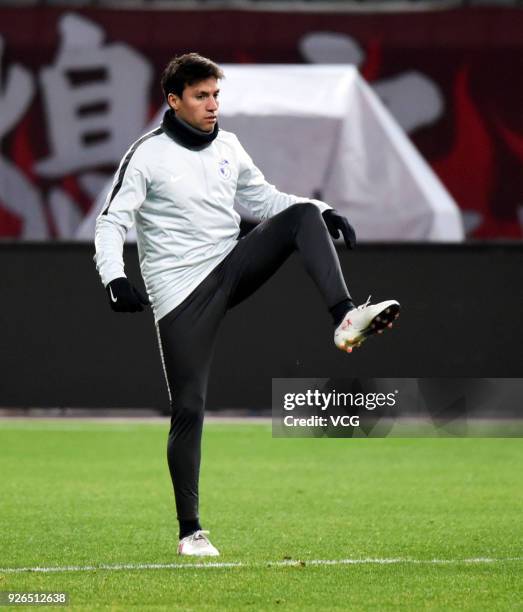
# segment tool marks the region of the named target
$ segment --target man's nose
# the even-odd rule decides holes
[[[213,111],[218,109],[218,104],[217,100],[213,97],[212,97],[208,99],[207,110],[211,111],[212,110]]]

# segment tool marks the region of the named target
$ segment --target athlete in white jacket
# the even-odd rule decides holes
[[[337,347],[349,352],[371,334],[384,330],[399,313],[399,303],[393,300],[355,308],[344,281],[337,254],[329,235],[338,238],[340,231],[350,249],[355,245],[355,233],[347,220],[324,202],[282,193],[267,183],[234,134],[220,130],[217,123],[220,68],[208,59],[193,53],[177,57],[168,64],[161,81],[169,108],[160,127],[144,135],[130,147],[119,166],[107,203],[96,222],[96,264],[113,310],[120,312],[140,311],[150,302],[129,283],[124,273],[123,246],[127,231],[136,223],[141,272],[153,308],[172,412],[168,444],[168,462],[174,489],[180,531],[179,554],[207,556],[219,555],[199,523],[198,495],[201,437],[208,377],[216,331],[227,310],[249,296],[269,278],[295,250],[324,298],[336,326],[334,338]],[[233,207],[236,200],[262,221],[252,232],[240,239],[240,217]]]

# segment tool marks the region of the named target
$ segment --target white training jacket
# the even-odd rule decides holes
[[[202,150],[188,149],[177,142],[160,127],[145,135],[130,147],[116,172],[113,187],[102,212],[97,218],[95,236],[95,263],[104,286],[116,278],[124,276],[123,247],[127,231],[136,223],[137,242],[141,271],[157,322],[182,302],[234,248],[239,234],[240,215],[233,208],[235,200],[262,221],[297,203],[311,201],[323,211],[331,207],[323,202],[280,192],[266,181],[234,134],[220,129],[216,138]]]

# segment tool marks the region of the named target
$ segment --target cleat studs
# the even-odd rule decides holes
[[[382,334],[383,332],[383,330],[381,329],[377,331],[378,334]]]
[[[392,328],[393,327],[393,323],[391,321],[387,326],[388,328]]]

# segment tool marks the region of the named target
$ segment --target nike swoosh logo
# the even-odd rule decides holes
[[[175,177],[172,175],[170,175],[170,180],[173,184],[178,182],[184,177],[183,175],[176,177]]]
[[[113,294],[112,289],[113,288],[109,287],[110,293],[110,295],[112,302],[116,303],[117,302],[117,298],[115,298]]]

